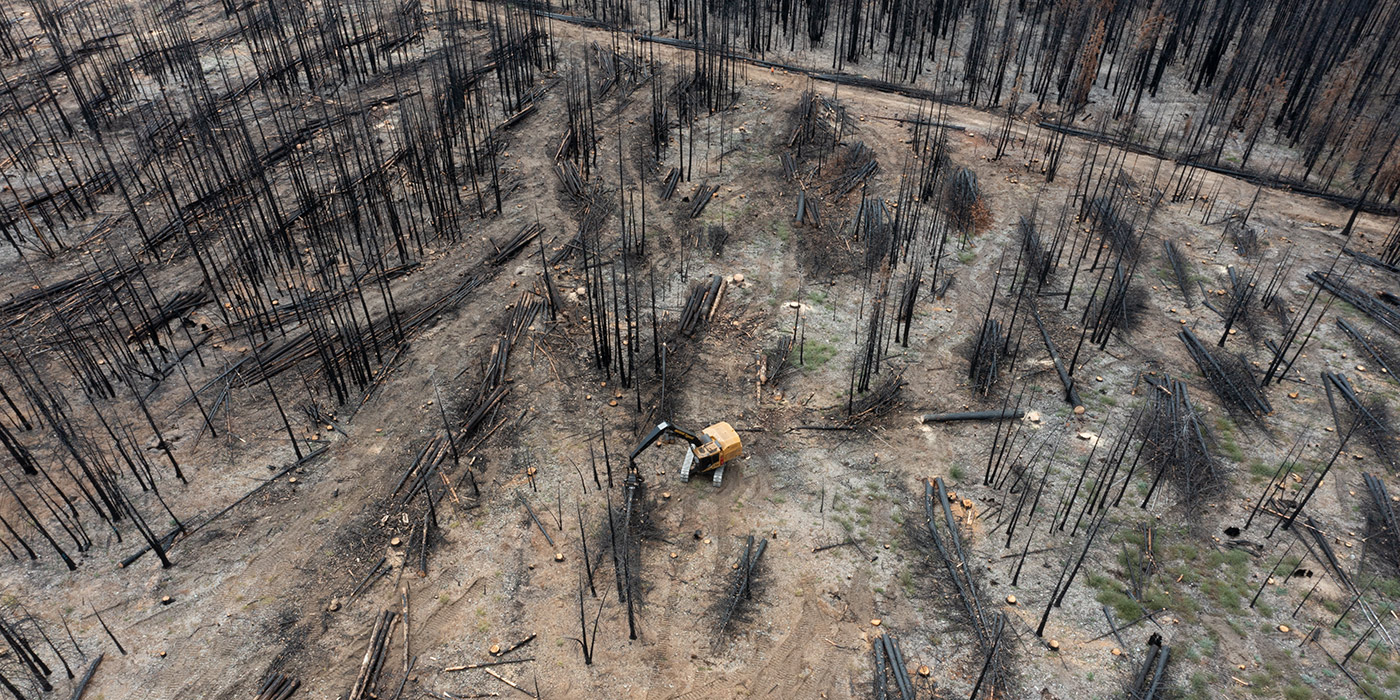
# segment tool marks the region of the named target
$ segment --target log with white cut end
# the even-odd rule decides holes
[[[923,414],[920,418],[921,423],[970,421],[979,420],[1014,420],[1022,418],[1025,414],[1024,410],[1016,409],[929,414]]]

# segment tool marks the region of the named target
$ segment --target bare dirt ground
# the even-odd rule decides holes
[[[1268,476],[1302,434],[1311,460],[1326,460],[1336,443],[1320,372],[1344,371],[1362,394],[1398,409],[1396,379],[1370,370],[1328,316],[1285,382],[1268,389],[1275,411],[1258,422],[1233,419],[1205,384],[1175,333],[1184,325],[1213,340],[1224,330],[1221,317],[1186,302],[1157,269],[1136,278],[1148,291],[1136,325],[1075,365],[1087,411],[1073,414],[1040,343],[1025,342],[1013,374],[988,398],[972,394],[963,350],[976,333],[1000,260],[1003,276],[1020,244],[1015,223],[1033,205],[1058,211],[1091,144],[1069,139],[1054,183],[1040,174],[1043,144],[1020,123],[1008,154],[994,161],[999,115],[947,107],[952,162],[976,172],[991,219],[953,264],[957,277],[944,298],[919,297],[908,347],[894,346],[880,379],[899,371],[907,383],[897,410],[849,429],[842,422],[864,282],[856,275],[809,268],[807,247],[841,240],[860,194],[826,203],[823,235],[791,223],[796,188],[784,179],[779,159],[802,91],[837,97],[857,121],[845,140],[873,147],[882,166],[865,190],[894,202],[910,146],[914,100],[747,67],[732,110],[700,119],[690,131],[703,145],[693,179],[663,202],[657,180],[678,155],[644,176],[661,323],[675,324],[689,283],[714,273],[731,280],[713,318],[673,356],[674,422],[693,429],[724,419],[742,431],[744,458],[727,469],[722,488],[677,481],[680,445],[659,445],[639,459],[651,532],[641,545],[635,641],[608,561],[595,572],[596,594],[583,594],[584,615],[598,618],[593,664],[585,666],[578,641],[585,535],[595,559],[607,535],[607,508],[619,503],[628,449],[649,426],[637,408],[655,397],[619,389],[593,366],[576,260],[552,270],[566,299],[557,322],[539,314],[517,341],[509,363],[509,392],[481,438],[465,446],[419,576],[422,509],[392,491],[426,440],[442,426],[437,401],[454,408],[470,393],[502,324],[524,291],[541,288],[541,265],[527,253],[492,272],[483,286],[412,341],[382,385],[356,410],[343,405],[332,428],[294,415],[293,424],[326,451],[172,548],[168,570],[148,555],[125,569],[114,565],[140,545],[101,540],[70,574],[49,557],[0,566],[5,592],[43,619],[66,619],[86,656],[107,653],[85,698],[250,698],[272,671],[299,678],[298,698],[343,698],[355,681],[378,612],[407,609],[390,642],[377,697],[468,697],[481,693],[568,698],[866,698],[871,696],[871,639],[885,631],[898,636],[922,697],[966,697],[982,664],[941,563],[922,538],[924,480],[941,477],[956,494],[954,510],[986,599],[1007,615],[1005,698],[1120,698],[1150,632],[1161,633],[1174,650],[1169,675],[1175,697],[1360,697],[1335,663],[1367,630],[1358,620],[1332,625],[1351,597],[1298,545],[1290,562],[1315,576],[1271,572],[1293,540],[1265,516],[1243,535],[1258,551],[1227,547],[1224,528],[1242,526]],[[1124,500],[1040,638],[1034,632],[1065,561],[1077,555],[1084,539],[1040,530],[1098,439],[1100,457],[1144,399],[1144,370],[1185,376],[1230,475],[1230,489],[1203,503],[1158,495],[1146,510]],[[263,388],[238,389],[227,432],[195,441],[202,420],[172,387],[152,397],[192,483],[167,487],[164,496],[174,514],[215,513],[295,459]],[[564,104],[555,90],[513,135],[501,168],[520,180],[499,217],[478,222],[465,242],[426,252],[420,269],[393,284],[403,302],[432,297],[478,269],[491,244],[538,219],[550,245],[563,245],[577,224],[552,168]],[[1024,539],[1006,548],[1004,523],[1016,497],[981,480],[995,426],[985,423],[919,424],[919,413],[997,408],[1008,386],[1024,387],[1023,405],[1042,416],[1022,429],[1058,452],[1019,584],[1010,581]],[[1302,274],[1331,265],[1349,212],[1286,192],[1263,190],[1253,208],[1268,263],[1290,242],[1298,260],[1281,296],[1301,307],[1311,287]],[[1228,285],[1226,267],[1249,262],[1221,240],[1225,212],[1249,207],[1255,187],[1207,174],[1200,192],[1220,194],[1207,224],[1201,200],[1163,203],[1145,233],[1150,256],[1159,267],[1161,237],[1181,245],[1207,289]],[[1362,470],[1395,481],[1368,447],[1351,446],[1308,506],[1348,572],[1366,581]],[[601,173],[617,168],[615,139],[644,140],[645,86],[625,86],[600,103]],[[1121,556],[1143,524],[1156,528],[1158,560],[1151,601],[1123,601]],[[750,535],[769,541],[746,614],[719,634],[717,612]],[[803,311],[806,362],[772,386],[756,384],[758,358],[792,328],[794,302]],[[1346,667],[1377,694],[1396,686],[1393,650],[1364,646]],[[551,28],[563,71],[580,65],[591,42],[610,43],[608,33],[557,23]],[[1126,649],[1110,633],[1101,607],[1148,610],[1161,601],[1167,611],[1121,632]],[[477,670],[448,672],[529,637],[534,639],[508,657],[534,660],[492,669],[523,691]],[[1047,306],[1063,351],[1076,338],[1081,302]],[[730,233],[721,255],[685,248],[686,233],[716,223]],[[1129,154],[1122,168],[1142,184],[1166,181],[1172,165]],[[1351,246],[1372,251],[1392,224],[1362,215]],[[691,221],[684,200],[703,181],[720,187],[703,216]],[[209,370],[245,355],[246,342],[207,349]],[[1376,577],[1371,600],[1390,619],[1392,572]],[[1395,289],[1395,279],[1359,266],[1352,280],[1362,287]],[[1242,335],[1229,348],[1267,363],[1263,340]],[[71,259],[40,263],[42,278],[82,265]],[[686,52],[653,46],[660,61],[683,64]],[[127,652],[118,654],[92,611],[99,611]],[[594,461],[615,486],[597,489],[589,466]],[[9,292],[28,287],[10,259]],[[1362,324],[1360,313],[1336,303],[1332,313]],[[351,596],[382,557],[387,568]],[[1126,490],[1145,493],[1141,475]],[[471,497],[470,468],[482,495]]]

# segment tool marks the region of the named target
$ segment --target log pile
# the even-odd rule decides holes
[[[691,201],[691,206],[689,214],[689,218],[694,219],[698,218],[703,212],[718,191],[720,185],[710,185],[706,183],[700,185],[697,189]]]
[[[900,373],[889,377],[864,394],[849,403],[846,420],[848,424],[854,424],[885,415],[899,408],[902,404],[902,389],[909,384]]]
[[[1369,473],[1363,473],[1363,481],[1370,497],[1363,510],[1366,514],[1367,534],[1367,551],[1375,553],[1391,571],[1400,571],[1400,516],[1384,482],[1379,478]]]
[[[982,223],[987,214],[976,174],[968,168],[962,167],[955,170],[947,183],[944,195],[944,206],[952,227],[961,237],[964,244],[968,242],[971,236]]]
[[[1400,337],[1400,307],[1383,302],[1378,294],[1369,294],[1347,282],[1339,273],[1334,271],[1326,273],[1315,271],[1307,274],[1307,279],[1338,298],[1352,305],[1374,321],[1393,333]]]
[[[879,165],[875,152],[861,141],[849,146],[843,155],[840,168],[826,191],[826,196],[840,198],[848,194],[863,184],[878,171]]]
[[[1137,668],[1127,688],[1127,699],[1132,700],[1153,700],[1165,697],[1170,687],[1166,680],[1166,670],[1172,647],[1164,645],[1162,636],[1154,632],[1149,639],[1145,653],[1138,663]]]
[[[820,229],[822,224],[820,209],[820,201],[815,193],[804,188],[798,191],[796,209],[793,219],[794,226],[809,226],[816,229]]]
[[[975,393],[986,396],[1001,376],[1002,362],[1007,353],[1005,333],[1000,321],[990,317],[985,318],[970,354],[968,378]]]
[[[498,243],[494,240],[490,241],[495,252],[488,260],[488,264],[492,266],[499,266],[506,263],[523,249],[528,244],[540,235],[544,230],[543,224],[536,222],[526,225],[508,240],[502,243]]]
[[[875,665],[874,686],[874,697],[878,700],[892,700],[897,693],[900,700],[915,700],[917,695],[897,638],[892,634],[875,635],[871,642]],[[896,689],[891,693],[889,686],[892,679]]]
[[[1241,356],[1216,354],[1206,347],[1189,328],[1184,328],[1177,334],[1200,371],[1221,401],[1231,408],[1249,416],[1262,417],[1274,412],[1272,406],[1247,362]]]
[[[726,282],[724,276],[714,275],[707,281],[694,283],[691,288],[680,314],[677,333],[692,338],[708,321],[713,315],[721,300]]]
[[[1382,461],[1393,470],[1400,469],[1400,434],[1391,423],[1387,404],[1382,400],[1363,401],[1345,375],[1341,373],[1324,372],[1322,376],[1327,398],[1338,434],[1350,435],[1354,431],[1359,431]]]
[[[301,681],[285,674],[279,673],[272,673],[264,681],[255,700],[286,700],[292,696],[301,685]]]
[[[394,610],[384,610],[376,615],[369,639],[368,646],[362,659],[360,669],[347,697],[347,700],[362,700],[379,697],[376,691],[381,673],[388,654],[389,643],[398,619],[398,612]]]
[[[1140,424],[1141,454],[1153,470],[1152,484],[1144,500],[1144,505],[1150,500],[1159,484],[1165,480],[1173,484],[1178,492],[1180,502],[1194,504],[1225,485],[1225,475],[1222,467],[1209,450],[1205,431],[1198,411],[1192,403],[1185,382],[1172,377],[1146,375],[1143,380],[1151,387],[1148,402],[1148,414]]]
[[[839,144],[844,134],[854,130],[854,121],[840,101],[820,95],[809,89],[804,91],[793,113],[793,123],[786,146],[800,159],[826,156]],[[795,168],[789,168],[789,178],[795,178]]]
[[[758,587],[757,577],[760,571],[760,562],[767,547],[767,539],[759,538],[749,535],[746,541],[744,553],[734,568],[725,595],[717,600],[720,610],[712,647],[719,648],[732,624],[747,621],[752,615],[752,601],[754,592]]]
[[[1172,270],[1174,279],[1188,308],[1193,307],[1194,303],[1190,284],[1191,278],[1187,261],[1182,255],[1172,240],[1164,238],[1163,243],[1164,253]]]
[[[1396,377],[1396,371],[1400,369],[1400,353],[1395,350],[1390,343],[1375,336],[1366,334],[1355,326],[1339,316],[1336,320],[1338,326],[1371,360],[1385,377],[1393,381],[1400,382],[1400,377]]]

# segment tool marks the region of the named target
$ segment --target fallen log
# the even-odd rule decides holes
[[[77,684],[74,693],[70,700],[81,700],[81,699],[95,672],[98,666],[106,654],[100,654],[92,661],[87,670]]]
[[[505,656],[523,647],[528,644],[536,638],[538,634],[532,633],[521,641],[514,644],[500,653],[500,656]]]
[[[274,672],[265,681],[256,700],[286,700],[300,687],[301,681],[284,674]]]
[[[528,657],[517,659],[509,659],[450,667],[443,668],[443,672],[455,672],[467,670],[481,669],[495,666],[522,663],[535,661],[535,657]]]
[[[285,467],[222,510],[207,518],[194,527],[187,529],[184,537],[177,542],[172,542],[171,546],[184,541],[197,532],[243,503],[280,478],[296,468],[302,466],[325,453],[328,447],[321,447],[313,452]],[[149,543],[144,549],[137,553],[136,557],[150,550]],[[134,562],[136,558],[128,558]]]
[[[1021,419],[1026,413],[1020,409],[1003,409],[999,410],[961,412],[934,414],[923,414],[920,418],[920,423],[969,421],[978,420],[1012,420]]]
[[[124,559],[118,564],[119,568],[125,568],[130,566],[140,559],[143,555],[151,550],[151,546],[148,542],[145,547]],[[178,534],[183,531],[183,526],[178,526],[159,539],[163,551],[168,551]]]
[[[1060,359],[1053,342],[1042,320],[1037,308],[1032,304],[1033,315],[1039,329],[1055,369],[1066,391],[1066,398],[1073,407],[1077,408],[1084,405],[1078,394],[1077,390],[1072,379],[1066,371]]]
[[[537,698],[538,696],[513,682],[507,679],[488,668],[483,670],[484,672],[511,687],[532,698]]]
[[[1370,356],[1375,363],[1379,366],[1383,374],[1394,380],[1400,380],[1396,373],[1400,368],[1386,350],[1381,346],[1369,342],[1364,333],[1339,316],[1336,320],[1339,328]]]
[[[555,545],[544,526],[535,514],[528,502],[521,493],[516,494],[518,500],[526,509],[532,521],[536,524],[538,528],[545,537],[550,546],[554,547]]]

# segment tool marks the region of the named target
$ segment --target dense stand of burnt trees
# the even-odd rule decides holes
[[[998,0],[984,3],[918,0],[782,0],[767,3],[684,0],[565,0],[557,8],[615,26],[724,46],[757,57],[929,87],[949,101],[1019,111],[1031,108],[1061,126],[1089,112],[1110,117],[1103,136],[1131,141],[1153,151],[1267,178],[1358,194],[1378,172],[1370,196],[1393,202],[1400,193],[1400,160],[1388,147],[1400,131],[1393,95],[1400,83],[1400,2],[1345,0],[1327,3],[1229,0],[1123,0],[1119,2]],[[1271,156],[1273,145],[1287,146],[1291,153],[1278,159]]]
[[[483,5],[368,2],[316,11],[282,0],[163,11],[108,2],[66,6],[31,0],[25,13],[1,9],[0,137],[0,246],[23,265],[48,257],[74,263],[57,279],[28,266],[32,287],[0,304],[6,325],[0,337],[0,440],[19,472],[14,494],[32,508],[14,537],[46,540],[67,564],[93,542],[76,506],[86,502],[110,529],[128,518],[158,556],[169,546],[139,513],[165,504],[126,496],[132,485],[157,497],[164,473],[186,480],[158,403],[178,390],[201,417],[200,435],[219,436],[235,386],[259,387],[269,395],[298,459],[308,451],[288,415],[302,408],[315,424],[374,389],[414,331],[476,290],[490,271],[481,269],[438,298],[406,308],[391,285],[434,245],[462,241],[471,219],[498,214],[516,184],[500,160],[512,128],[530,115],[543,93],[536,74],[556,67],[547,14]],[[666,190],[693,178],[697,115],[719,113],[732,102],[742,69],[734,53],[810,64],[829,53],[831,68],[927,86],[943,100],[1045,114],[1052,140],[1074,132],[1216,168],[1239,168],[1356,191],[1375,202],[1397,196],[1395,93],[1400,67],[1390,42],[1400,27],[1400,3],[1313,5],[1233,1],[948,3],[907,0],[783,0],[774,4],[603,0],[565,3],[557,9],[694,43],[689,65],[652,78],[651,159],[659,162],[675,130],[677,166]],[[570,126],[556,156],[587,204],[571,245],[555,246],[549,264],[581,252],[597,366],[631,388],[641,346],[664,387],[663,355],[646,252],[646,200],[621,194],[653,173],[618,171],[616,197],[597,167],[599,143],[592,100],[651,72],[642,54],[599,51],[563,88]],[[942,132],[920,139],[915,147],[931,152],[895,214],[873,198],[858,217],[867,255],[857,389],[868,390],[892,339],[907,343],[912,306],[923,283],[937,297],[944,280],[942,219],[916,206],[943,182]],[[1275,141],[1302,154],[1291,172],[1270,172],[1257,147]],[[1115,327],[1110,300],[1135,268],[1123,265],[1108,284],[1095,329]],[[209,352],[217,344],[247,347],[245,357],[225,366]],[[599,229],[614,212],[620,217],[620,256]],[[293,369],[300,388],[276,387],[270,380]],[[1400,234],[1392,234],[1381,258],[1394,266]],[[56,445],[37,450],[33,430],[56,437]],[[1195,181],[1183,176],[1172,197],[1186,197]],[[854,169],[846,193],[869,175]],[[117,404],[133,406],[132,417],[111,413]],[[217,328],[197,327],[198,310]]]
[[[0,538],[15,559],[52,553],[73,569],[96,539],[92,518],[119,541],[133,528],[146,545],[123,565],[151,551],[167,566],[170,547],[189,532],[160,496],[170,477],[186,483],[180,447],[232,433],[235,398],[250,391],[266,398],[279,440],[285,434],[298,464],[319,454],[307,430],[353,414],[383,382],[417,332],[473,294],[510,259],[538,247],[547,309],[554,319],[560,297],[550,270],[567,260],[584,274],[597,369],[631,389],[640,364],[666,404],[666,340],[658,331],[657,296],[672,289],[647,260],[645,185],[675,137],[678,167],[670,187],[694,174],[696,144],[709,151],[694,122],[733,103],[741,73],[729,20],[717,22],[690,61],[666,71],[635,49],[592,47],[558,85],[537,78],[560,67],[546,14],[519,8],[380,0],[316,9],[284,1],[148,8],[112,1],[65,6],[34,0],[23,14],[0,8],[0,170],[0,254],[26,276],[0,305],[0,440],[9,459],[7,493],[23,512],[9,519]],[[500,216],[522,180],[503,158],[517,126],[533,114],[552,86],[570,119],[556,154],[562,184],[581,202],[578,227],[562,232],[529,222],[505,243],[490,240],[456,285],[405,298],[402,279],[443,246],[475,245],[475,221]],[[633,169],[622,135],[598,132],[594,99],[622,99],[648,82],[652,93],[651,143]],[[444,430],[473,429],[488,401],[477,401],[444,423]],[[620,159],[616,173],[598,170],[603,138]],[[199,414],[193,435],[172,429],[181,411]],[[592,8],[609,21],[631,21],[621,5]],[[146,523],[157,514],[175,529]],[[604,234],[615,214],[621,229]]]
[[[290,1],[149,7],[108,1],[68,6],[38,0],[0,10],[0,255],[14,274],[0,308],[0,425],[7,510],[0,538],[14,559],[52,556],[72,570],[95,543],[110,537],[128,552],[142,544],[168,566],[167,551],[187,529],[161,496],[171,480],[188,481],[181,447],[226,433],[239,392],[266,396],[277,433],[287,435],[295,460],[317,454],[304,425],[323,425],[354,412],[383,380],[416,332],[474,292],[493,271],[483,258],[455,286],[406,300],[395,281],[414,270],[429,250],[465,241],[476,219],[498,215],[517,184],[501,159],[514,126],[530,115],[543,92],[536,75],[556,65],[545,19],[527,11],[393,2],[330,4],[318,10]],[[171,416],[180,410],[197,411],[197,432],[182,433]]]

